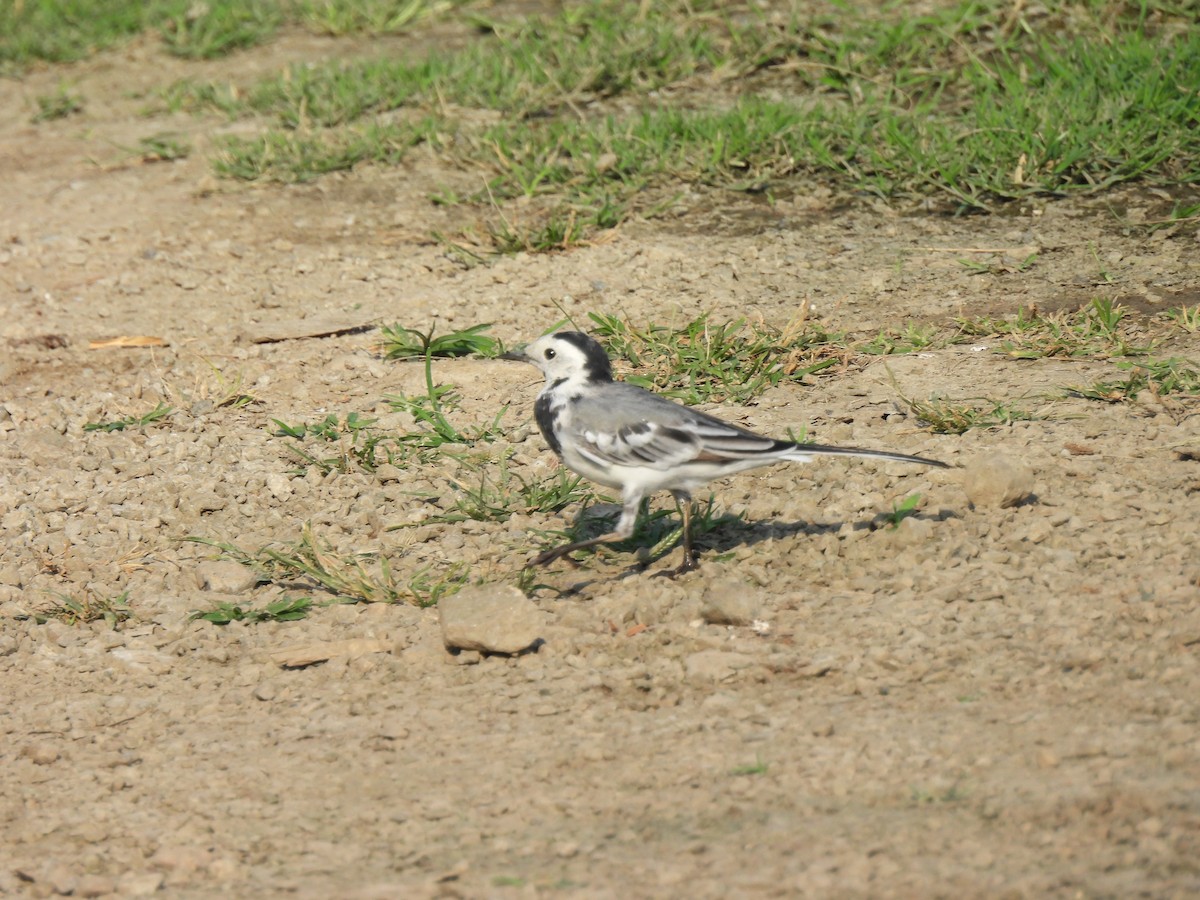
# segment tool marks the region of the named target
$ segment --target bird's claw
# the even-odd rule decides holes
[[[699,568],[699,561],[693,556],[689,556],[672,572],[675,577],[682,575],[695,570]]]
[[[699,568],[699,561],[694,554],[685,554],[683,561],[678,567],[660,572],[659,576],[673,579]]]

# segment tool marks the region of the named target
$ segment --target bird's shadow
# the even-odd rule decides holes
[[[846,526],[846,521],[821,521],[799,520],[789,522],[769,519],[747,520],[743,515],[717,512],[712,498],[694,505],[692,518],[693,542],[702,568],[706,562],[719,561],[741,548],[798,535],[813,537],[841,532]],[[612,577],[584,580],[565,589],[555,588],[561,596],[575,595],[596,582],[618,580],[640,575],[660,561],[678,551],[681,537],[680,520],[677,510],[664,508],[640,513],[634,534],[627,540],[607,545],[615,553],[637,553],[640,548],[649,548],[650,553]],[[571,527],[560,533],[566,543],[601,535],[611,527],[619,510],[617,506],[597,505],[580,511]],[[872,532],[897,527],[904,518],[937,522],[960,517],[953,510],[941,509],[935,512],[917,511],[902,514],[882,512],[850,524],[851,530]],[[655,574],[673,576],[673,571],[668,569]],[[580,566],[575,560],[565,557],[569,565]]]

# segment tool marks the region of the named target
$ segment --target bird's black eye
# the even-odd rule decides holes
[[[553,359],[556,355],[556,351],[552,348],[545,349],[544,357],[548,360]]]

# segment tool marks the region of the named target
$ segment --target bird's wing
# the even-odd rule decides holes
[[[762,457],[793,447],[791,443],[760,436],[631,385],[616,383],[601,395],[579,399],[573,416],[574,442],[583,455],[600,464],[644,466],[664,470],[695,461],[717,462]]]

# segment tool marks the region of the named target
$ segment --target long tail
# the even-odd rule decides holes
[[[811,457],[819,455],[851,456],[883,459],[927,465],[937,467],[949,468],[951,464],[923,457],[892,452],[814,444],[795,444],[790,451],[783,454],[782,458],[797,461],[808,461]]]

